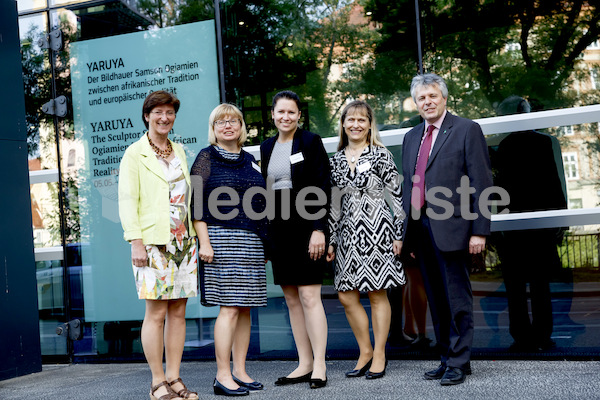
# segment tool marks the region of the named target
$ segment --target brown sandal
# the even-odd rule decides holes
[[[155,386],[151,386],[150,399],[153,400],[171,400],[181,398],[178,394],[173,391],[169,385],[167,381],[163,381]],[[158,398],[154,396],[154,393],[163,386],[165,386],[167,393]]]
[[[170,386],[180,382],[183,387],[179,392],[177,392],[178,396],[185,399],[195,400],[199,399],[198,394],[187,389],[186,385],[183,382],[181,378],[178,378],[169,383]]]

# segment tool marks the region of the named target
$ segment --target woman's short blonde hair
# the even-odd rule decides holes
[[[347,146],[349,141],[344,126],[345,121],[348,115],[356,113],[363,114],[369,119],[370,127],[367,137],[367,143],[371,146],[376,146],[385,147],[382,142],[376,123],[374,113],[369,104],[360,100],[355,100],[346,105],[342,112],[340,119],[338,151],[343,149]]]
[[[217,141],[216,136],[214,130],[214,125],[216,121],[221,119],[227,116],[234,117],[238,118],[241,123],[241,133],[238,139],[238,145],[241,147],[245,142],[247,138],[247,131],[245,122],[242,113],[235,105],[226,103],[218,106],[211,112],[208,123],[209,127],[208,135],[209,143],[213,145],[217,145]]]

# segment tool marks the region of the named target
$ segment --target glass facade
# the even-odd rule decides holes
[[[414,2],[356,1],[179,1],[112,0],[76,1],[18,0],[18,5],[27,116],[32,208],[43,357],[52,358],[143,360],[139,336],[144,303],[136,299],[128,256],[116,257],[127,252],[115,214],[116,196],[110,191],[114,176],[86,180],[83,171],[92,160],[91,149],[100,147],[78,129],[77,121],[95,105],[80,102],[74,87],[74,48],[84,48],[94,40],[115,40],[112,48],[119,49],[119,41],[138,33],[156,36],[159,30],[213,20],[215,36],[191,36],[191,42],[216,41],[213,83],[220,81],[221,87],[205,96],[237,104],[244,113],[249,135],[248,149],[256,154],[256,145],[277,132],[270,119],[271,97],[284,88],[296,91],[302,99],[302,125],[334,143],[341,109],[349,100],[364,99],[373,106],[382,132],[400,168],[402,134],[421,121],[409,93],[410,78],[421,69],[444,75],[449,85],[448,109],[453,113],[493,124],[501,102],[512,94],[528,99],[533,111],[561,111],[600,103],[596,80],[600,53],[597,30],[587,25],[600,11],[586,3],[570,21],[574,26],[568,39],[554,36],[568,4],[534,10],[536,18],[526,23],[520,17],[528,13],[517,5],[487,6],[501,2],[482,2],[477,20],[498,21],[497,26],[472,26],[473,17],[450,0],[437,10],[431,2],[421,5],[418,38]],[[588,224],[556,225],[552,230],[550,252],[556,251],[557,262],[549,261],[534,246],[517,255],[510,251],[512,241],[541,234],[534,224],[518,230],[494,231],[483,258],[474,259],[472,279],[475,302],[475,355],[572,357],[600,355],[598,302],[600,297],[599,225],[593,217]],[[600,201],[600,118],[580,120],[575,114],[566,125],[550,116],[532,130],[554,139],[552,156],[567,210],[598,208]],[[531,274],[542,274],[550,287],[556,348],[545,352],[528,353],[510,347],[507,283],[511,287],[508,267],[517,257],[536,265]],[[249,358],[295,358],[295,350],[282,290],[273,283],[268,263],[268,307],[252,310],[252,333]],[[333,287],[330,269],[322,291],[329,324],[328,355],[333,358],[355,357],[359,350]],[[185,359],[214,358],[212,330],[218,309],[201,307],[197,298],[189,303]],[[430,346],[410,347],[402,338],[406,310],[403,289],[390,290],[393,311],[389,357],[421,357],[435,354]],[[178,93],[184,106],[180,116],[196,123],[196,141],[188,147],[188,164],[206,143],[205,122],[212,108],[195,103]],[[486,133],[495,176],[499,173],[498,153],[511,131]],[[82,339],[74,341],[55,333],[56,326],[74,319],[83,321]],[[41,112],[44,103],[63,94],[67,98],[68,113],[61,117]],[[509,161],[524,177],[532,167],[525,152]],[[56,51],[44,47],[44,38],[60,29],[63,45]],[[97,226],[87,221],[89,207],[102,209]],[[107,227],[113,236],[101,240],[87,230]],[[110,271],[119,268],[127,278],[112,286]],[[129,116],[103,115],[101,120],[122,120]],[[435,337],[427,314],[427,337]],[[159,55],[164,49],[156,45],[149,56]],[[94,204],[92,193],[100,193],[102,201]],[[97,258],[95,251],[116,256]],[[101,311],[114,301],[120,306]],[[539,169],[538,176],[547,174],[548,169]],[[138,110],[130,118],[140,120]],[[491,12],[504,18],[489,18]]]

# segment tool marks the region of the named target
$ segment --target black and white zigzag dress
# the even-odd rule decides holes
[[[351,170],[343,150],[337,152],[330,159],[332,178],[332,186],[342,191],[341,200],[333,198],[330,219],[331,242],[336,248],[334,287],[338,291],[373,291],[403,285],[406,281],[401,262],[393,253],[393,240],[400,240],[402,231],[403,209],[400,177],[390,152],[384,147],[372,146],[365,149],[357,161],[354,173]],[[385,191],[390,200],[391,208],[386,201]]]

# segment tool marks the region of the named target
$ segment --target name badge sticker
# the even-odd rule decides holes
[[[295,164],[304,160],[303,154],[300,152],[290,156],[290,160],[291,164]]]
[[[364,172],[370,169],[371,167],[371,165],[369,161],[365,162],[356,166],[357,171],[360,173]]]
[[[261,169],[259,165],[254,162],[251,162],[253,168],[260,173],[261,173]]]
[[[181,162],[180,162],[179,158],[176,158],[174,159],[170,162],[172,166],[176,167],[180,165]]]

